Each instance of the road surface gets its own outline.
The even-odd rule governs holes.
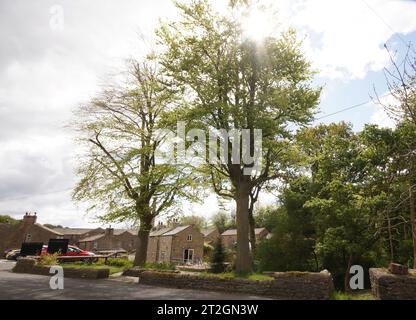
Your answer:
[[[261,297],[205,291],[165,288],[136,284],[137,278],[118,277],[113,279],[92,280],[82,279],[64,279],[64,290],[51,290],[49,284],[50,277],[27,274],[15,274],[10,271],[14,264],[0,259],[0,299],[24,299],[28,300],[69,299],[80,300],[99,299],[148,300],[155,299],[178,300],[220,300],[224,299],[229,300],[242,300],[265,299]]]

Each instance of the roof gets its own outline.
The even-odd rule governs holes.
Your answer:
[[[202,229],[201,232],[205,237],[212,233],[213,232],[217,231],[217,229],[216,228],[212,228],[210,229]]]
[[[184,226],[180,226],[176,227],[170,231],[167,232],[162,235],[164,236],[172,236],[177,234],[181,232],[190,227],[190,225],[186,225]]]
[[[132,235],[137,235],[137,231],[128,229],[115,229],[114,231],[114,235],[120,235],[126,232],[130,233]]]
[[[237,229],[230,229],[228,230],[227,230],[220,235],[224,236],[233,236],[237,235]],[[264,230],[268,231],[267,230],[266,228],[255,228],[255,234],[257,235],[264,231]]]
[[[65,235],[81,235],[96,229],[80,228],[71,228],[65,227],[67,228],[56,228],[52,229],[54,230]]]
[[[101,234],[100,234],[84,238],[79,240],[79,242],[89,242],[94,241],[100,239],[106,235],[103,233]]]
[[[36,226],[41,228],[47,231],[56,235],[62,236],[65,235],[59,232],[44,226],[42,224],[36,223],[35,224]]]
[[[160,236],[169,231],[173,229],[174,228],[164,228],[150,232],[149,236],[153,237],[154,236]]]

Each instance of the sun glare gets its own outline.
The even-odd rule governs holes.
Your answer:
[[[275,29],[275,27],[270,15],[265,8],[253,7],[249,11],[246,15],[243,16],[242,20],[242,24],[244,35],[253,40],[258,41],[263,39],[271,35]]]

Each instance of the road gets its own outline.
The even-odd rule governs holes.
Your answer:
[[[265,299],[262,297],[234,294],[227,294],[223,293],[206,291],[165,288],[137,284],[135,278],[120,277],[109,279],[98,280],[72,279],[68,278],[64,280],[64,290],[51,290],[49,284],[50,277],[27,274],[16,274],[9,271],[15,264],[0,259],[0,299],[5,300],[25,299],[26,300],[45,300],[53,299],[60,300],[64,299],[75,300],[88,300],[92,299],[105,300],[117,299],[128,300],[150,300],[154,299],[179,300],[243,300]]]

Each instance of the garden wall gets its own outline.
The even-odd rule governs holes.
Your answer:
[[[398,275],[392,274],[386,269],[373,268],[369,270],[372,290],[373,295],[380,299],[385,300],[412,300],[416,299],[416,270],[409,270],[409,275]]]
[[[272,280],[253,280],[233,278],[223,278],[190,273],[186,274],[181,273],[150,271],[141,271],[139,275],[139,282],[140,284],[187,289],[207,290],[265,296],[277,299],[292,300],[328,300],[334,288],[331,274],[327,272],[315,273],[297,273],[293,272],[283,273],[274,273],[270,275],[276,279]]]
[[[27,258],[19,258],[15,266],[12,271],[16,273],[27,273],[32,274],[52,276],[53,274],[49,273],[50,266],[37,265],[35,259]],[[64,277],[71,278],[99,279],[105,278],[109,278],[109,269],[104,269],[82,268],[64,268]]]

